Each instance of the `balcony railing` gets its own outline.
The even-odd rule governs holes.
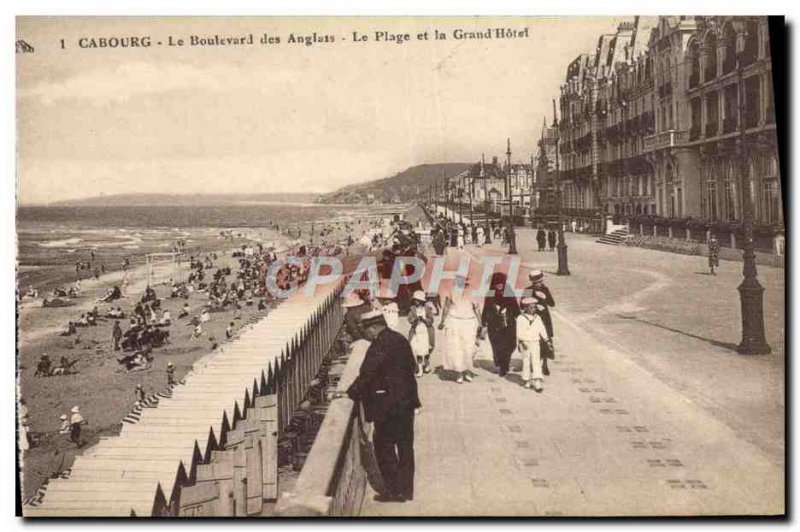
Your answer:
[[[686,130],[668,130],[648,136],[643,139],[643,151],[647,152],[662,149],[669,148],[681,145],[687,142],[689,132]]]
[[[737,120],[735,116],[728,116],[723,119],[723,134],[731,133],[735,131],[737,127]]]
[[[714,121],[706,124],[705,133],[705,138],[711,138],[717,135],[718,131],[718,121]]]

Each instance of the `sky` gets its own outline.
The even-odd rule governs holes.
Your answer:
[[[17,55],[17,171],[18,203],[31,204],[123,193],[220,193],[327,192],[349,184],[387,177],[415,164],[478,161],[482,155],[504,157],[507,137],[511,139],[513,161],[528,162],[545,119],[552,121],[552,99],[557,96],[569,62],[582,53],[593,53],[600,33],[613,33],[618,23],[633,17],[405,18],[21,18],[17,20],[17,37],[34,46],[35,53]],[[189,41],[191,35],[224,37],[251,34],[257,42],[252,46],[169,46],[169,39]],[[80,48],[80,39],[150,36],[150,48]],[[528,38],[454,40],[454,29],[475,32],[496,28],[528,29]],[[289,34],[308,36],[332,35],[333,43],[289,44]],[[375,41],[377,32],[411,35],[408,42]],[[281,44],[258,44],[263,35],[281,38]],[[353,32],[367,36],[368,42],[353,42]],[[433,40],[435,28],[447,36],[447,40]],[[429,40],[417,40],[417,35],[427,31]]]

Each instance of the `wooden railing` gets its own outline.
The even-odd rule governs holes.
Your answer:
[[[329,351],[343,322],[343,309],[338,299],[344,287],[344,279],[340,284],[326,299],[321,307],[311,315],[299,334],[290,342],[277,360],[275,373],[277,378],[279,436],[283,435],[318,370],[324,358]]]

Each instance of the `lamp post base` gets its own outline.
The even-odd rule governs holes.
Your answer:
[[[738,288],[740,295],[742,322],[742,339],[737,348],[738,354],[751,355],[761,355],[771,353],[771,348],[766,341],[764,330],[763,305],[763,293],[764,289],[756,278],[745,278]]]
[[[562,276],[567,276],[571,275],[568,266],[568,259],[567,250],[568,246],[562,241],[557,245],[558,265],[557,275]]]

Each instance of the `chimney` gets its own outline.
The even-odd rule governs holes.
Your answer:
[[[497,156],[493,156],[492,163],[493,165],[497,166],[498,164],[498,158]]]

